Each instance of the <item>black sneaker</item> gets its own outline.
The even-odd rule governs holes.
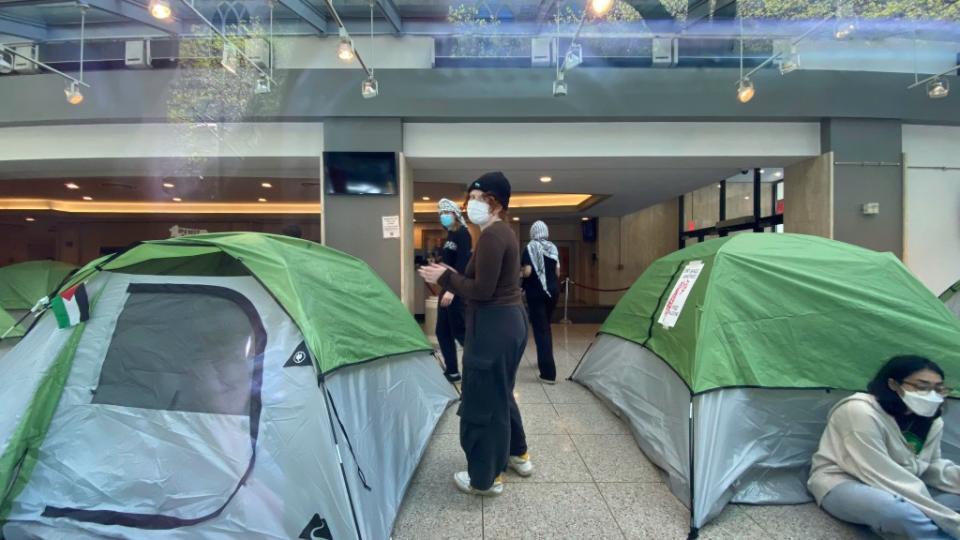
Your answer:
[[[462,376],[458,373],[446,373],[445,371],[444,375],[447,380],[452,383],[459,382],[462,380]]]

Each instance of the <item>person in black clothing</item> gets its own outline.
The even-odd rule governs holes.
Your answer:
[[[445,365],[445,377],[452,383],[460,380],[456,343],[459,342],[462,347],[465,341],[465,310],[463,301],[451,291],[444,289],[440,294],[437,318],[436,333]],[[472,255],[472,240],[468,229],[463,219],[460,208],[453,202],[446,198],[439,200],[438,207],[441,223],[448,232],[447,238],[442,249],[442,263],[463,274]]]
[[[503,473],[509,468],[524,478],[533,474],[534,468],[528,449],[521,416],[514,394],[517,372],[527,343],[528,327],[522,304],[520,285],[520,248],[507,216],[511,191],[510,182],[501,172],[484,174],[468,186],[467,217],[481,229],[471,260],[462,274],[444,265],[423,266],[418,271],[427,283],[438,283],[466,301],[466,339],[463,358],[463,378],[461,402],[457,412],[460,417],[460,443],[466,457],[467,470],[454,473],[455,486],[465,493],[483,496],[500,495],[504,489]]]
[[[559,294],[559,287],[557,269],[559,261],[559,254],[555,245],[548,240],[549,234],[547,225],[541,221],[536,221],[531,228],[531,239],[523,253],[521,261],[523,281],[522,287],[525,293],[530,323],[532,327],[536,344],[539,374],[539,379],[546,384],[556,384],[556,367],[553,353],[551,328],[550,324]]]

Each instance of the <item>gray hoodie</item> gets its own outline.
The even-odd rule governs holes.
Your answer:
[[[929,493],[928,487],[960,495],[960,467],[941,457],[941,441],[944,423],[940,417],[933,422],[921,452],[917,456],[907,443],[895,419],[884,411],[874,396],[860,392],[841,401],[832,409],[817,452],[813,456],[808,488],[819,504],[834,487],[845,482],[856,481],[900,496],[917,507],[943,530],[955,538],[960,538],[960,514],[936,502]]]

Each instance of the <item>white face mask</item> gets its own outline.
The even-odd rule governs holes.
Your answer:
[[[467,214],[471,222],[482,227],[490,221],[491,217],[490,208],[489,204],[483,201],[475,200],[469,200],[467,206]]]
[[[933,391],[921,392],[905,390],[902,399],[906,406],[914,413],[923,417],[931,417],[935,415],[944,401],[944,398],[938,393]]]

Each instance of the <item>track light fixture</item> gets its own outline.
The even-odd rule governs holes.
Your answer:
[[[373,74],[373,70],[370,70],[369,75],[363,82],[361,86],[361,94],[364,99],[371,99],[377,97],[379,93],[378,83]]]
[[[229,42],[225,41],[221,60],[221,64],[223,68],[232,74],[236,75],[239,68],[239,58],[237,48]]]
[[[570,70],[582,64],[583,60],[583,56],[582,45],[578,43],[572,43],[570,46],[565,56],[563,66],[563,70]]]
[[[949,94],[949,84],[947,80],[938,77],[927,82],[927,93],[930,99],[939,99],[946,98]]]
[[[567,95],[568,91],[567,83],[564,79],[564,77],[562,70],[558,75],[557,79],[553,82],[553,97],[562,97]]]
[[[254,90],[255,94],[266,94],[271,92],[270,80],[265,77],[259,77],[256,82]]]
[[[835,29],[834,35],[837,40],[844,40],[849,38],[855,32],[856,28],[854,21],[850,20],[839,20]]]
[[[800,63],[796,45],[791,45],[789,54],[786,58],[782,60],[780,67],[780,72],[783,76],[800,68]]]
[[[172,14],[172,9],[168,1],[169,0],[150,0],[148,7],[150,14],[155,18],[161,20],[166,20],[170,18]]]
[[[70,81],[64,91],[66,98],[67,102],[71,105],[78,105],[82,103],[84,99],[84,97],[80,90],[77,81]]]
[[[755,94],[755,87],[751,80],[747,78],[744,78],[739,81],[737,92],[737,97],[740,102],[745,104],[752,100]]]
[[[340,43],[338,44],[337,51],[337,55],[340,60],[346,62],[351,62],[355,57],[354,45],[345,28],[340,26],[339,33]]]
[[[75,79],[70,81],[64,91],[67,102],[71,105],[78,105],[83,102],[84,97],[79,88],[80,84],[83,80],[84,68],[85,25],[85,17],[87,6],[80,3],[81,21],[80,50],[79,53],[79,81]]]

